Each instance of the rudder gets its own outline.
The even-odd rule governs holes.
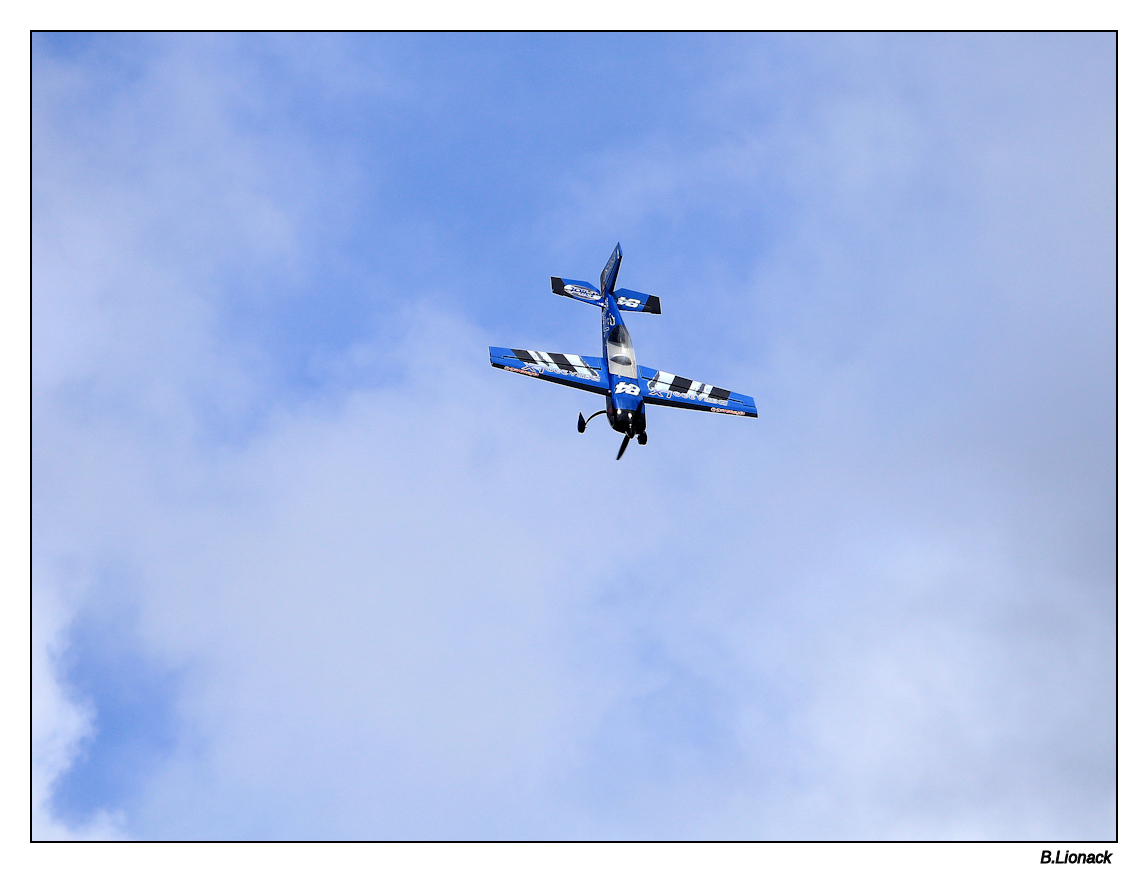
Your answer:
[[[601,274],[600,281],[601,290],[603,294],[611,294],[613,293],[622,257],[622,253],[619,242],[615,247]]]

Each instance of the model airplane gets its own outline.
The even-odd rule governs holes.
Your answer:
[[[638,366],[629,333],[622,320],[621,311],[660,313],[660,298],[615,287],[622,255],[619,243],[615,248],[601,274],[599,288],[582,281],[552,277],[552,292],[600,307],[603,357],[599,358],[539,351],[493,347],[489,349],[492,366],[596,393],[606,397],[606,408],[590,415],[590,420],[604,412],[613,429],[625,435],[617,455],[619,460],[633,436],[641,446],[647,443],[645,404],[661,405],[757,418],[757,410],[751,397],[662,371]],[[578,432],[584,432],[588,420],[579,413]]]

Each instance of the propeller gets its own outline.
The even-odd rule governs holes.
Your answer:
[[[623,440],[620,448],[617,455],[616,460],[620,460],[620,459],[625,451],[631,438],[629,434],[626,434]]]

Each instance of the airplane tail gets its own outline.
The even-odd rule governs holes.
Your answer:
[[[617,244],[601,275],[601,290],[595,288],[588,282],[551,276],[551,281],[553,293],[575,299],[601,307],[605,305],[605,299],[612,295],[620,309],[657,314],[661,313],[659,297],[615,287],[622,255],[620,244]]]

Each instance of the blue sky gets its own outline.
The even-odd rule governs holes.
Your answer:
[[[1115,834],[1115,44],[1112,35],[97,35],[33,39],[33,763],[36,836],[190,839],[370,838],[1107,839]],[[594,311],[549,293],[550,275],[594,279],[616,241],[626,252],[619,284],[663,298],[663,315],[631,319],[638,361],[754,395],[758,421],[653,410],[649,443],[614,463],[617,440],[605,427],[573,428],[591,397],[490,369],[488,344],[595,354]]]

